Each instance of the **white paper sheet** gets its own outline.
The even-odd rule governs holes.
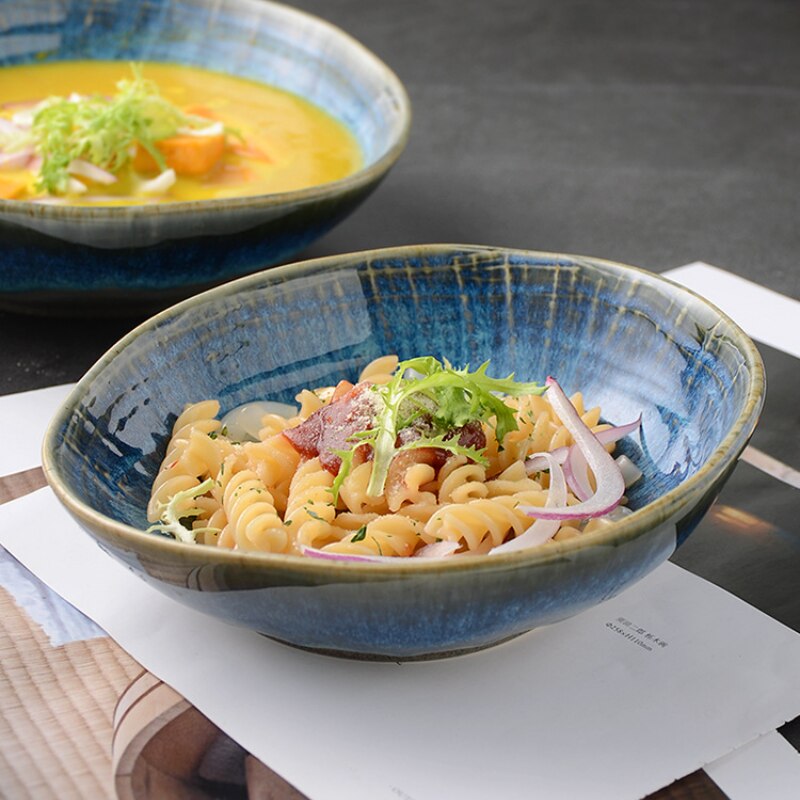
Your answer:
[[[642,797],[800,714],[800,636],[725,592],[669,563],[617,598],[563,623],[537,630],[497,648],[451,660],[400,665],[347,661],[301,652],[189,610],[153,590],[101,551],[69,518],[47,488],[0,508],[0,541],[53,588],[106,629],[135,659],[174,687],[243,746],[315,800],[437,799],[456,796],[463,800],[591,797],[596,800]]]
[[[4,421],[4,446],[0,450],[0,476],[10,475],[41,465],[41,445],[48,424],[73,386],[69,384],[9,395],[0,398],[0,412]]]
[[[751,337],[770,346],[800,358],[800,302],[763,287],[717,267],[701,262],[697,262],[666,271],[661,274],[683,285],[709,300],[735,321]]]
[[[731,800],[796,800],[800,795],[800,756],[791,744],[777,732],[771,732],[705,767],[706,772]]]

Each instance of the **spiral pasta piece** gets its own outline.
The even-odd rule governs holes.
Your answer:
[[[336,517],[336,510],[331,489],[333,484],[333,475],[321,466],[319,458],[314,458],[301,463],[291,480],[284,519],[287,524],[299,526],[312,519],[329,523]]]
[[[423,527],[438,510],[443,507],[441,504],[435,503],[422,502],[420,503],[415,503],[403,506],[397,512],[398,515],[405,516],[423,524]]]
[[[285,430],[299,424],[300,420],[296,417],[288,418],[275,413],[264,414],[261,420],[261,426],[258,431],[258,437],[260,441],[264,441],[272,438],[272,437],[281,433]]]
[[[487,492],[488,496],[493,497],[503,495],[513,495],[527,491],[539,491],[542,487],[538,482],[529,477],[523,461],[516,461],[494,479],[486,483]]]
[[[409,557],[421,542],[422,527],[420,523],[409,517],[398,514],[384,514],[367,523],[365,527],[338,542],[327,545],[322,549],[329,552],[346,554]]]
[[[492,547],[502,543],[511,531],[516,537],[529,527],[532,520],[518,510],[519,502],[514,496],[499,496],[501,497],[479,499],[463,504],[453,504],[445,506],[432,516],[426,525],[424,531],[428,541],[440,540],[462,542],[469,551],[476,551],[486,537],[490,538]]]
[[[230,444],[216,441],[209,436],[219,430],[220,422],[212,417],[219,411],[219,403],[214,400],[188,405],[175,422],[172,436],[167,445],[167,452],[151,488],[151,494],[147,510],[148,522],[156,522],[160,516],[160,509],[177,493],[195,488],[207,477],[216,475],[223,458],[222,447],[231,448]]]
[[[228,523],[225,530],[220,534],[220,539],[226,544],[232,540],[236,549],[283,553],[289,548],[290,540],[287,530],[272,503],[272,496],[254,471],[243,470],[228,477],[222,487],[223,495],[222,504]]]
[[[412,465],[405,470],[400,481],[395,484],[390,493],[388,486],[386,491],[388,508],[392,512],[399,510],[402,505],[410,503],[430,503],[435,502],[436,497],[434,493],[423,490],[423,486],[432,482],[436,477],[436,470],[431,466],[424,463],[418,463]]]
[[[354,513],[364,513],[368,512],[385,513],[389,510],[385,497],[370,497],[367,493],[367,487],[371,476],[372,462],[367,461],[355,467],[343,481],[339,490],[339,498],[347,510]]]
[[[217,400],[206,400],[187,405],[174,423],[172,433],[172,440],[187,439],[190,429],[199,429],[206,433],[219,431],[223,425],[216,418],[219,413],[220,405]]]
[[[290,484],[301,459],[300,455],[283,434],[277,434],[267,439],[259,442],[248,442],[241,445],[241,454],[243,458],[243,468],[254,471],[270,492],[277,509],[285,512]]]
[[[385,384],[391,381],[393,377],[393,373],[397,367],[399,362],[398,356],[394,355],[387,355],[375,359],[368,363],[362,370],[359,376],[359,382],[368,381],[374,384]]]
[[[298,420],[303,421],[322,408],[329,403],[333,393],[332,389],[329,386],[327,389],[314,391],[305,389],[298,394],[295,398],[300,405],[300,409],[298,413]]]
[[[422,420],[398,446],[387,464],[381,496],[367,494],[373,467],[371,447],[380,448],[368,440],[346,463],[348,470],[334,495],[334,463],[327,457],[370,429],[375,420],[366,414],[363,429],[348,429],[349,396],[355,385],[343,379],[334,386],[302,390],[296,397],[300,410],[290,418],[270,413],[262,416],[258,442],[233,442],[217,418],[221,405],[213,399],[187,405],[175,420],[162,463],[154,480],[147,512],[151,522],[177,539],[188,540],[184,528],[192,528],[197,544],[277,553],[308,554],[309,549],[366,556],[410,557],[423,547],[441,540],[456,543],[458,556],[479,555],[526,531],[535,522],[521,508],[547,505],[550,475],[547,470],[528,475],[525,461],[534,452],[545,452],[573,445],[573,439],[546,397],[536,394],[503,398],[518,426],[498,442],[494,418],[482,423],[486,446],[471,425],[482,456],[471,453],[480,464],[442,442],[426,443],[428,429],[437,436],[455,433],[436,421],[438,412],[421,401],[402,410],[405,427]],[[374,359],[361,371],[360,380],[380,385],[393,379],[398,363],[397,355]],[[570,539],[611,523],[603,518],[561,521],[553,540]],[[596,432],[611,426],[600,423],[600,408],[586,408],[582,393],[575,393],[570,400],[585,424]],[[342,399],[345,404],[318,417],[291,441],[283,432],[302,424],[326,406]],[[440,554],[448,548],[432,548],[422,555]],[[567,493],[567,506],[580,502]],[[448,401],[442,401],[441,411],[449,408]]]
[[[462,503],[481,498],[488,496],[488,489],[485,482],[486,474],[485,468],[475,462],[469,462],[465,456],[459,455],[450,457],[440,469],[438,475],[438,500],[439,504]]]

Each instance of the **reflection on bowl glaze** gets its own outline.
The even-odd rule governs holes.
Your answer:
[[[358,253],[279,268],[238,280],[169,309],[133,331],[85,376],[49,429],[44,450],[47,477],[62,502],[105,549],[164,592],[203,611],[298,646],[340,654],[397,659],[437,657],[491,645],[539,625],[563,619],[616,594],[662,562],[691,531],[720,490],[753,431],[763,399],[763,367],[753,343],[724,315],[690,292],[649,273],[597,259],[456,245],[435,245]],[[150,484],[158,468],[175,415],[186,403],[209,397],[220,398],[224,412],[256,397],[289,402],[299,388],[354,377],[369,360],[386,352],[443,356],[455,363],[479,363],[489,358],[498,375],[514,371],[521,381],[555,375],[569,393],[578,389],[615,424],[643,415],[641,444],[624,447],[645,473],[629,494],[634,514],[603,530],[533,550],[486,557],[373,564],[330,562],[292,556],[251,554],[183,544],[142,532]]]
[[[202,0],[145,0],[99,5],[91,0],[71,0],[63,4],[21,4],[13,0],[0,0],[0,66],[33,62],[83,59],[163,61],[192,64],[265,82],[302,96],[344,122],[359,142],[365,165],[351,176],[317,187],[271,195],[158,205],[125,207],[70,207],[0,199],[0,237],[3,243],[1,307],[42,312],[116,314],[161,306],[219,282],[287,259],[341,221],[367,197],[398,159],[407,141],[411,110],[401,82],[383,63],[339,29],[300,11],[274,3],[227,0],[210,5]]]

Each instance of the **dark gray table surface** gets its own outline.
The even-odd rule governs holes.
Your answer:
[[[308,257],[401,244],[429,242],[475,243],[595,255],[659,271],[698,259],[710,262],[784,294],[800,299],[800,2],[793,0],[434,0],[300,0],[294,4],[343,27],[391,65],[408,88],[415,116],[407,152],[373,196],[350,218],[300,256]],[[800,571],[800,495],[742,464],[719,502],[742,506],[768,524],[770,532],[753,536],[705,522],[674,560],[713,580],[800,630],[800,604],[794,588]],[[140,319],[62,320],[0,314],[0,395],[75,380],[114,342]],[[763,347],[770,386],[768,405],[753,443],[800,470],[800,413],[796,398],[800,383],[799,361]],[[800,745],[800,723],[787,730],[787,736]]]
[[[659,271],[694,260],[709,261],[790,296],[800,297],[800,4],[794,0],[492,0],[405,0],[300,0],[295,4],[346,29],[391,65],[408,88],[415,113],[408,151],[376,193],[349,219],[301,255],[307,257],[400,244],[427,242],[466,242],[595,255]],[[0,312],[0,394],[76,379],[137,320],[71,321],[22,318]]]

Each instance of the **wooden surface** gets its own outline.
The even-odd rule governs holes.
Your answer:
[[[142,667],[106,635],[56,646],[5,589],[0,589],[0,799],[5,800],[38,800],[51,797],[60,800],[99,800],[116,797],[120,800],[209,800],[220,797],[235,800],[304,800],[305,796],[234,742],[176,692]],[[700,770],[650,796],[652,800],[718,800],[726,795]],[[0,504],[44,486],[44,476],[39,468],[0,478]]]

